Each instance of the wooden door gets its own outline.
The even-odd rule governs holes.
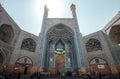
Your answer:
[[[65,67],[65,56],[62,54],[56,54],[55,57],[55,67],[58,72],[62,67]]]

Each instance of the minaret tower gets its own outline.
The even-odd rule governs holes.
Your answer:
[[[75,12],[76,8],[74,4],[73,3],[70,7],[72,12],[73,18],[76,18],[77,21],[76,10]]]
[[[70,7],[72,12],[72,15],[74,20],[74,24],[75,38],[77,51],[77,55],[78,67],[80,67],[84,66],[84,59],[83,56],[84,58],[83,53],[81,46],[83,45],[81,45],[82,43],[82,34],[80,32],[78,23],[77,18],[76,12],[76,8],[74,4],[73,3]]]
[[[48,10],[47,5],[45,5],[44,8],[44,12],[42,25],[41,32],[39,36],[40,38],[40,49],[38,61],[38,65],[42,67],[43,65],[43,61],[44,63],[43,59],[43,55],[45,44],[45,38],[46,34],[45,36],[46,23],[46,19],[48,18],[48,14],[49,8]]]

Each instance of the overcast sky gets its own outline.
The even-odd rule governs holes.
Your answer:
[[[20,27],[22,29],[26,31],[34,34],[37,35],[40,33],[41,29],[41,24],[43,16],[44,11],[44,6],[46,3],[49,9],[49,14],[47,15],[51,18],[72,18],[72,15],[70,10],[70,6],[72,3],[76,5],[76,11],[78,19],[79,25],[80,30],[83,35],[87,35],[94,32],[101,30],[120,10],[120,0],[0,0],[0,2],[7,12]]]

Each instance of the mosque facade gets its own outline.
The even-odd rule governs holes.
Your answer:
[[[1,5],[0,6],[0,64],[9,64],[23,66],[28,66],[28,65],[40,67],[44,68],[48,70],[57,71],[59,71],[63,69],[67,71],[69,70],[73,70],[77,69],[80,70],[84,69],[88,70],[106,72],[116,73],[120,72],[120,12],[117,13],[108,23],[100,30],[96,32],[83,36],[79,29],[78,20],[77,22],[76,8],[74,4],[73,3],[70,7],[72,14],[73,18],[48,18],[48,10],[47,6],[44,7],[44,11],[43,20],[41,27],[41,31],[38,36],[35,35],[31,33],[25,31],[21,29],[9,15]]]

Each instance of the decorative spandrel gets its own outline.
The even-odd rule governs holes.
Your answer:
[[[26,38],[28,39],[24,39],[22,43],[21,49],[27,50],[33,52],[35,52],[36,45],[35,41],[31,38]]]

